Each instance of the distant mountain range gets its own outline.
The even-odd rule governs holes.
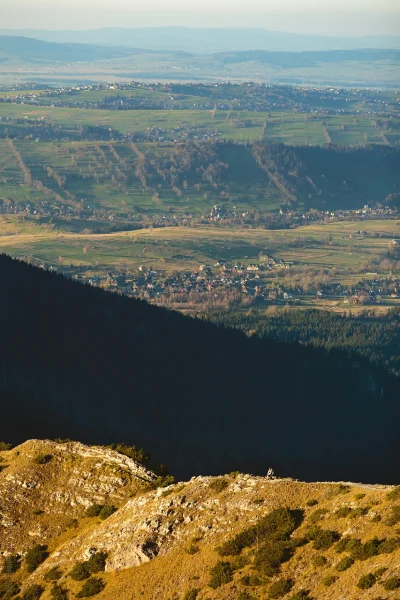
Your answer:
[[[15,36],[21,36],[51,42],[98,45],[107,46],[123,46],[131,48],[146,48],[154,50],[181,50],[189,52],[209,54],[217,52],[259,50],[296,52],[305,51],[343,50],[368,48],[383,49],[389,48],[400,49],[400,36],[336,37],[294,34],[261,29],[229,28],[224,29],[216,28],[154,27],[152,28],[107,28],[95,30],[68,31],[34,30],[0,30],[0,35]]]
[[[283,52],[259,50],[218,53],[213,56],[225,64],[239,63],[256,61],[260,63],[264,63],[283,68],[289,68],[310,67],[315,66],[319,63],[341,63],[346,61],[373,62],[385,60],[389,60],[396,64],[400,64],[400,51],[396,50],[372,49],[361,49],[359,50],[342,50],[291,52]]]
[[[395,64],[400,64],[400,50],[374,49],[313,51],[303,51],[299,52],[258,50],[219,52],[203,58],[186,52],[174,50],[159,50],[144,48],[102,46],[70,42],[61,43],[44,41],[27,37],[5,36],[0,36],[0,62],[4,64],[13,60],[29,63],[40,63],[95,61],[115,59],[133,59],[142,54],[164,54],[170,57],[189,60],[193,65],[196,61],[204,67],[204,60],[208,61],[212,60],[214,65],[221,66],[237,63],[256,62],[282,68],[312,67],[320,63],[340,63],[345,61],[372,62],[388,60]]]
[[[109,59],[130,56],[144,51],[131,48],[116,48],[74,43],[58,43],[39,40],[26,37],[0,36],[0,55],[7,55],[11,58],[16,58],[22,61],[29,62],[43,61],[48,62],[60,61],[64,62],[87,61]],[[8,56],[3,56],[3,63]]]

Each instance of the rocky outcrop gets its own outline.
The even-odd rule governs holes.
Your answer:
[[[372,600],[375,596],[356,587],[360,576],[387,568],[388,576],[396,577],[398,572],[400,544],[397,540],[393,517],[400,518],[397,507],[400,494],[388,497],[391,487],[333,482],[310,483],[235,473],[221,477],[194,477],[189,481],[155,489],[155,474],[136,462],[112,450],[75,443],[60,444],[47,441],[31,440],[13,450],[0,453],[3,467],[0,477],[0,557],[16,554],[23,556],[35,544],[47,544],[49,555],[30,575],[22,568],[13,577],[23,588],[35,584],[51,586],[44,577],[49,568],[57,567],[61,572],[60,585],[69,590],[71,598],[83,583],[74,581],[69,575],[73,566],[102,552],[104,571],[98,574],[106,586],[98,600],[129,600],[140,597],[146,600],[178,600],[190,589],[200,589],[198,600],[224,600],[246,598],[247,581],[259,581],[249,597],[265,599],[272,576],[255,575],[253,563],[258,542],[239,556],[220,556],[216,549],[223,543],[252,526],[276,509],[286,507],[301,517],[293,535],[291,551],[275,578],[283,576],[296,583],[296,590],[311,590],[310,599],[350,598]],[[374,537],[386,543],[384,551],[356,563],[343,574],[335,568],[341,557],[330,544],[317,551],[307,537],[307,530],[311,526],[334,532],[334,540],[347,535],[365,542]],[[214,589],[209,585],[211,569],[221,560],[232,563],[234,574],[225,584]],[[86,515],[86,508],[94,503],[111,504],[118,510],[104,520]],[[325,566],[325,571],[312,565],[317,553]],[[332,588],[324,585],[324,575],[331,578]],[[384,598],[395,600],[396,596],[389,593]]]
[[[68,524],[75,519],[82,517],[84,510],[94,503],[119,505],[133,494],[147,486],[156,479],[156,475],[139,463],[115,451],[100,447],[88,446],[76,442],[58,443],[50,441],[30,440],[10,451],[2,453],[2,472],[0,478],[0,504],[1,508],[0,547],[10,551],[19,551],[25,544],[27,536],[45,541],[59,535]]]

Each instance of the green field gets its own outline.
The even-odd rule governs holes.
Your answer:
[[[306,115],[293,112],[276,113],[272,112],[186,110],[129,110],[124,111],[74,108],[67,108],[0,103],[0,131],[12,127],[5,119],[17,119],[22,121],[15,126],[17,130],[23,128],[29,136],[29,126],[32,121],[43,121],[68,132],[76,132],[80,126],[85,125],[107,128],[124,135],[156,129],[160,130],[160,135],[175,133],[178,139],[182,139],[181,130],[190,130],[192,138],[213,132],[223,139],[235,141],[257,141],[261,139],[273,140],[290,145],[325,145],[327,141],[324,132],[324,121],[328,130],[332,143],[342,146],[357,146],[369,143],[384,144],[381,133],[390,139],[390,144],[400,144],[400,119],[393,118],[387,127],[372,126],[373,118],[357,118],[347,115],[337,115],[329,117],[321,115]]]
[[[262,254],[272,256],[285,261],[294,261],[294,268],[307,267],[312,270],[327,269],[344,269],[343,279],[365,273],[368,261],[374,260],[378,262],[386,257],[388,248],[393,238],[400,238],[400,220],[335,223],[324,225],[312,225],[291,230],[275,231],[260,229],[237,231],[209,227],[148,229],[110,234],[77,234],[41,226],[30,220],[22,223],[20,219],[3,216],[0,226],[0,246],[3,251],[14,256],[30,256],[48,264],[57,264],[62,256],[62,263],[102,268],[128,266],[133,269],[144,263],[166,272],[196,268],[201,264],[211,265],[220,258],[230,262],[240,261],[247,264],[260,260]],[[341,278],[339,272],[336,277]]]

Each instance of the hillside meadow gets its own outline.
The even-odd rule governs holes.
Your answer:
[[[250,144],[204,140],[167,142],[97,141],[46,141],[8,138],[0,140],[0,199],[9,213],[11,205],[16,210],[44,212],[61,216],[68,214],[89,217],[93,211],[108,211],[106,217],[115,216],[129,218],[158,216],[169,219],[174,216],[192,218],[206,216],[214,206],[221,206],[225,213],[235,213],[238,218],[249,212],[277,212],[281,209],[299,211],[352,210],[378,204],[396,208],[396,195],[400,185],[400,150],[380,144],[359,149],[351,148],[285,145],[281,142],[257,142]],[[57,132],[50,126],[51,136]]]

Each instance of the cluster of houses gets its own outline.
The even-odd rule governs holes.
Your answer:
[[[141,229],[150,225],[154,227],[184,226],[195,222],[199,224],[212,222],[229,224],[237,222],[253,226],[260,224],[270,229],[299,227],[311,223],[320,223],[336,221],[399,218],[399,208],[379,205],[352,210],[322,211],[314,210],[304,213],[291,210],[281,210],[276,212],[240,210],[235,208],[229,209],[216,204],[210,211],[201,216],[190,213],[175,214],[171,212],[163,214],[146,215],[123,213],[89,204],[59,204],[52,200],[38,199],[31,202],[21,203],[12,198],[0,198],[0,214],[10,214],[35,218],[44,217],[48,218],[49,222],[66,219],[82,219],[88,221],[88,228],[96,227],[100,231],[103,227],[105,231],[109,230],[111,224],[120,228]],[[400,240],[394,238],[392,245],[400,245]]]
[[[129,134],[129,136],[124,136],[135,142],[158,142],[162,143],[166,142],[171,143],[176,143],[191,140],[200,141],[215,140],[222,137],[220,132],[213,128],[203,129],[205,128],[187,123],[184,125],[180,125],[174,128],[166,129],[159,127],[149,127],[142,131],[135,131]]]
[[[140,265],[135,274],[128,275],[120,272],[108,272],[104,275],[91,275],[88,279],[84,272],[80,274],[74,274],[76,278],[86,282],[93,286],[101,285],[107,288],[124,294],[147,299],[156,299],[163,295],[167,296],[194,293],[206,293],[226,291],[235,291],[239,293],[262,298],[268,296],[267,286],[262,277],[263,272],[270,271],[274,269],[287,269],[294,265],[279,259],[275,259],[269,256],[264,256],[264,264],[253,263],[245,264],[241,262],[230,264],[223,260],[219,260],[211,266],[201,264],[195,271],[184,271],[168,274],[158,271],[147,265]]]
[[[21,203],[12,198],[0,198],[0,214],[18,215],[20,217],[45,218],[50,225],[60,220],[70,220],[78,219],[87,221],[87,228],[97,233],[115,230],[134,230],[149,227],[185,226],[194,219],[191,213],[174,214],[170,213],[163,215],[158,214],[146,216],[133,213],[119,213],[111,209],[85,204],[80,206],[57,204],[50,200],[35,200],[35,202]]]
[[[167,297],[176,299],[180,296],[187,299],[189,294],[205,295],[223,292],[236,292],[256,300],[265,300],[270,303],[285,304],[298,304],[305,298],[318,300],[333,299],[354,305],[378,305],[400,297],[400,283],[396,275],[385,278],[366,280],[348,288],[336,283],[329,283],[314,289],[305,289],[300,285],[291,287],[278,280],[264,279],[263,272],[276,268],[288,268],[292,266],[279,259],[275,261],[269,257],[267,265],[236,263],[232,265],[219,261],[212,266],[201,265],[194,271],[184,271],[168,274],[155,270],[150,266],[141,265],[135,275],[118,272],[108,272],[105,276],[93,275],[89,278],[83,273],[74,277],[95,286],[102,285],[110,290],[117,291],[123,294],[148,300],[159,300]]]
[[[389,299],[393,301],[400,297],[400,283],[396,275],[390,275],[392,276],[365,280],[355,285],[354,288],[347,292],[344,298],[344,304],[369,305],[378,305]]]
[[[169,274],[155,270],[150,266],[141,264],[134,274],[128,274],[120,272],[108,272],[104,275],[91,275],[88,279],[84,272],[73,275],[77,278],[88,283],[93,286],[101,285],[110,290],[119,292],[123,294],[148,300],[157,300],[163,297],[180,297],[196,294],[204,295],[225,292],[234,292],[255,299],[289,303],[301,301],[297,297],[305,294],[310,295],[310,291],[305,292],[301,287],[293,288],[284,286],[276,280],[265,278],[266,273],[278,269],[291,269],[295,263],[265,255],[260,263],[250,263],[246,264],[239,262],[232,264],[220,259],[213,265],[200,265],[195,271],[182,271]],[[321,300],[326,295],[341,293],[341,289],[323,291],[318,289],[313,294]]]
[[[91,286],[97,286],[128,296],[167,304],[174,303],[199,302],[226,294],[244,299],[246,303],[265,302],[269,304],[295,305],[312,300],[317,301],[334,300],[345,305],[390,305],[400,298],[400,280],[394,275],[382,277],[374,276],[350,286],[344,286],[339,283],[332,282],[313,287],[304,287],[300,284],[293,286],[283,279],[266,277],[267,272],[276,269],[289,269],[294,265],[265,255],[265,264],[236,262],[232,265],[221,259],[212,265],[201,265],[195,270],[170,273],[154,269],[149,265],[141,265],[132,272],[110,271],[104,273],[98,272],[94,274],[87,271],[87,267],[66,266],[50,266],[48,270],[59,271]],[[43,269],[48,268],[42,263],[37,265]]]
[[[51,200],[43,200],[35,199],[35,201],[23,203],[17,201],[13,198],[0,198],[0,214],[13,214],[23,216],[44,217],[49,217],[52,219],[71,219],[75,218],[91,220],[102,220],[106,221],[121,220],[127,220],[118,215],[113,211],[101,208],[97,208],[87,205],[83,207],[70,204],[58,204]]]
[[[192,83],[173,84],[169,83],[142,83],[133,81],[124,83],[118,82],[68,86],[57,88],[49,88],[39,85],[33,90],[22,85],[14,87],[9,94],[5,93],[0,98],[0,102],[23,104],[50,104],[62,107],[75,107],[80,106],[102,108],[121,110],[140,108],[161,109],[231,110],[234,102],[235,110],[257,111],[292,110],[303,113],[337,114],[354,112],[354,105],[362,108],[357,110],[357,114],[371,115],[377,113],[384,117],[390,117],[393,107],[387,96],[379,90],[335,88],[318,88],[251,83],[233,84],[226,82],[212,84]],[[85,92],[92,91],[114,92],[105,94],[102,101],[85,98]],[[137,88],[150,92],[147,94],[134,95]],[[191,96],[196,96],[196,103],[192,102]],[[125,93],[132,91],[132,96]]]
[[[277,213],[259,211],[254,216],[253,212],[226,208],[217,204],[202,218],[210,222],[220,222],[234,220],[248,221],[254,224],[254,221],[267,222],[271,222],[271,218],[274,222],[290,227],[297,226],[302,226],[308,223],[324,222],[327,220],[342,220],[392,218],[397,218],[400,210],[396,207],[391,207],[382,205],[379,203],[373,206],[366,205],[362,208],[349,210],[321,210],[313,209],[312,211],[302,212],[282,209]]]

